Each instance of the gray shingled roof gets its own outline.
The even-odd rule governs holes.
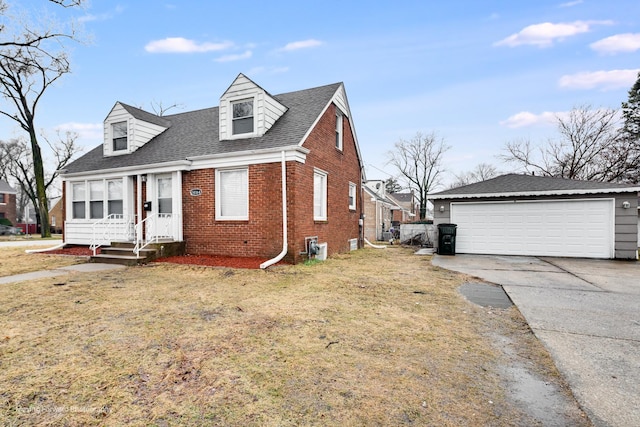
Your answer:
[[[454,198],[458,197],[463,198],[520,195],[600,193],[609,192],[638,192],[640,188],[636,185],[563,179],[554,177],[548,177],[517,174],[506,174],[484,181],[455,188],[432,194],[428,197],[432,199]]]
[[[242,151],[284,147],[298,145],[340,86],[341,82],[329,85],[281,94],[273,97],[288,108],[287,112],[280,118],[266,134],[261,137],[220,141],[219,136],[218,107],[159,117],[134,107],[124,106],[132,114],[138,115],[142,120],[151,121],[149,115],[166,122],[171,125],[165,131],[131,154],[108,157],[103,157],[103,144],[99,145],[83,156],[66,166],[65,173],[77,173],[100,170],[149,165],[182,160],[196,156],[231,153]]]
[[[16,190],[12,187],[11,187],[7,181],[1,180],[0,181],[0,193],[8,194],[12,194],[16,193]]]

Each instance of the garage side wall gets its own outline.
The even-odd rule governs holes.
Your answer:
[[[615,219],[614,256],[616,259],[631,260],[637,259],[639,243],[638,240],[638,198],[636,193],[620,193],[616,194],[600,194],[596,195],[590,194],[532,197],[521,197],[516,199],[495,197],[493,198],[479,198],[451,199],[433,200],[434,206],[434,224],[451,223],[451,202],[478,202],[520,200],[554,200],[587,199],[606,198],[615,200]],[[629,208],[623,207],[626,201],[629,203]]]
[[[615,194],[615,259],[626,259],[633,260],[637,259],[639,243],[638,240],[638,199],[637,194],[633,193]],[[629,207],[626,207],[626,201]]]

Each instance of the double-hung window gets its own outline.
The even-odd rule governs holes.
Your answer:
[[[122,180],[111,180],[107,182],[107,187],[108,209],[108,215],[116,214],[119,215],[123,215],[123,195]]]
[[[215,183],[215,208],[217,220],[248,220],[248,168],[231,169],[216,170]]]
[[[112,123],[112,131],[113,151],[120,151],[127,150],[128,146],[127,141],[127,122]]]
[[[104,217],[104,181],[89,181],[89,192],[90,200],[89,204],[90,208],[90,219],[99,219]]]
[[[72,217],[75,219],[83,219],[86,217],[85,206],[85,201],[86,187],[85,182],[81,182],[77,183],[72,183]]]
[[[357,189],[356,184],[349,182],[349,209],[352,210],[356,210],[356,197]]]
[[[314,173],[314,220],[318,221],[322,221],[327,220],[327,173],[316,169]]]
[[[253,133],[254,131],[254,108],[253,99],[243,99],[245,100],[236,101],[231,103],[232,111],[232,134],[235,135]]]
[[[341,112],[337,110],[336,114],[336,118],[335,141],[335,145],[338,150],[342,151],[343,149],[343,116]]]

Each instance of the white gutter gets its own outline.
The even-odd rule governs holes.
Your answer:
[[[379,249],[386,249],[386,245],[378,245],[371,243],[368,239],[364,238],[365,243],[374,248]]]
[[[440,195],[434,194],[428,197],[432,200],[453,199],[482,198],[495,198],[514,197],[537,196],[551,196],[574,195],[599,194],[619,193],[636,192],[640,192],[640,187],[622,187],[618,188],[612,187],[611,188],[591,189],[556,190],[532,191],[522,191],[487,193],[457,194],[451,193]]]
[[[260,264],[260,269],[265,269],[274,264],[280,261],[287,253],[288,240],[287,237],[287,200],[286,177],[286,170],[285,151],[282,151],[281,167],[282,171],[282,198],[283,220],[283,247],[281,252],[275,257]]]
[[[50,251],[59,249],[64,247],[67,244],[64,242],[61,243],[55,246],[49,248],[39,249],[33,249],[25,250],[25,253],[29,253],[29,254],[33,253],[37,253]]]

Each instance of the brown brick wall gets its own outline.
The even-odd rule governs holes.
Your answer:
[[[1,213],[0,217],[8,218],[14,226],[17,222],[16,201],[16,195],[14,194],[3,193],[3,197],[0,201],[0,213]]]
[[[362,201],[360,184],[361,172],[349,120],[344,116],[343,152],[335,149],[335,107],[331,106],[326,112],[303,146],[310,150],[305,164],[287,161],[288,252],[285,260],[296,263],[305,260],[305,237],[318,236],[320,242],[328,243],[329,254],[349,251],[349,239],[360,237],[358,221],[360,217]],[[281,163],[275,163],[249,166],[249,221],[215,221],[215,170],[211,169],[191,171],[183,173],[183,208],[184,238],[187,243],[187,253],[238,256],[257,256],[270,258],[279,254],[282,248],[282,220]],[[313,186],[314,166],[328,172],[327,185],[327,221],[317,222],[313,220]],[[357,210],[350,211],[348,205],[349,182],[356,184]],[[190,189],[198,188],[202,190],[201,196],[190,196]]]
[[[281,163],[251,165],[248,170],[249,188],[249,221],[221,221],[215,219],[215,169],[208,169],[183,173],[183,210],[184,238],[187,244],[186,249],[188,253],[248,257],[274,257],[282,250],[282,210],[281,187]],[[190,196],[190,189],[202,189],[201,196]]]

